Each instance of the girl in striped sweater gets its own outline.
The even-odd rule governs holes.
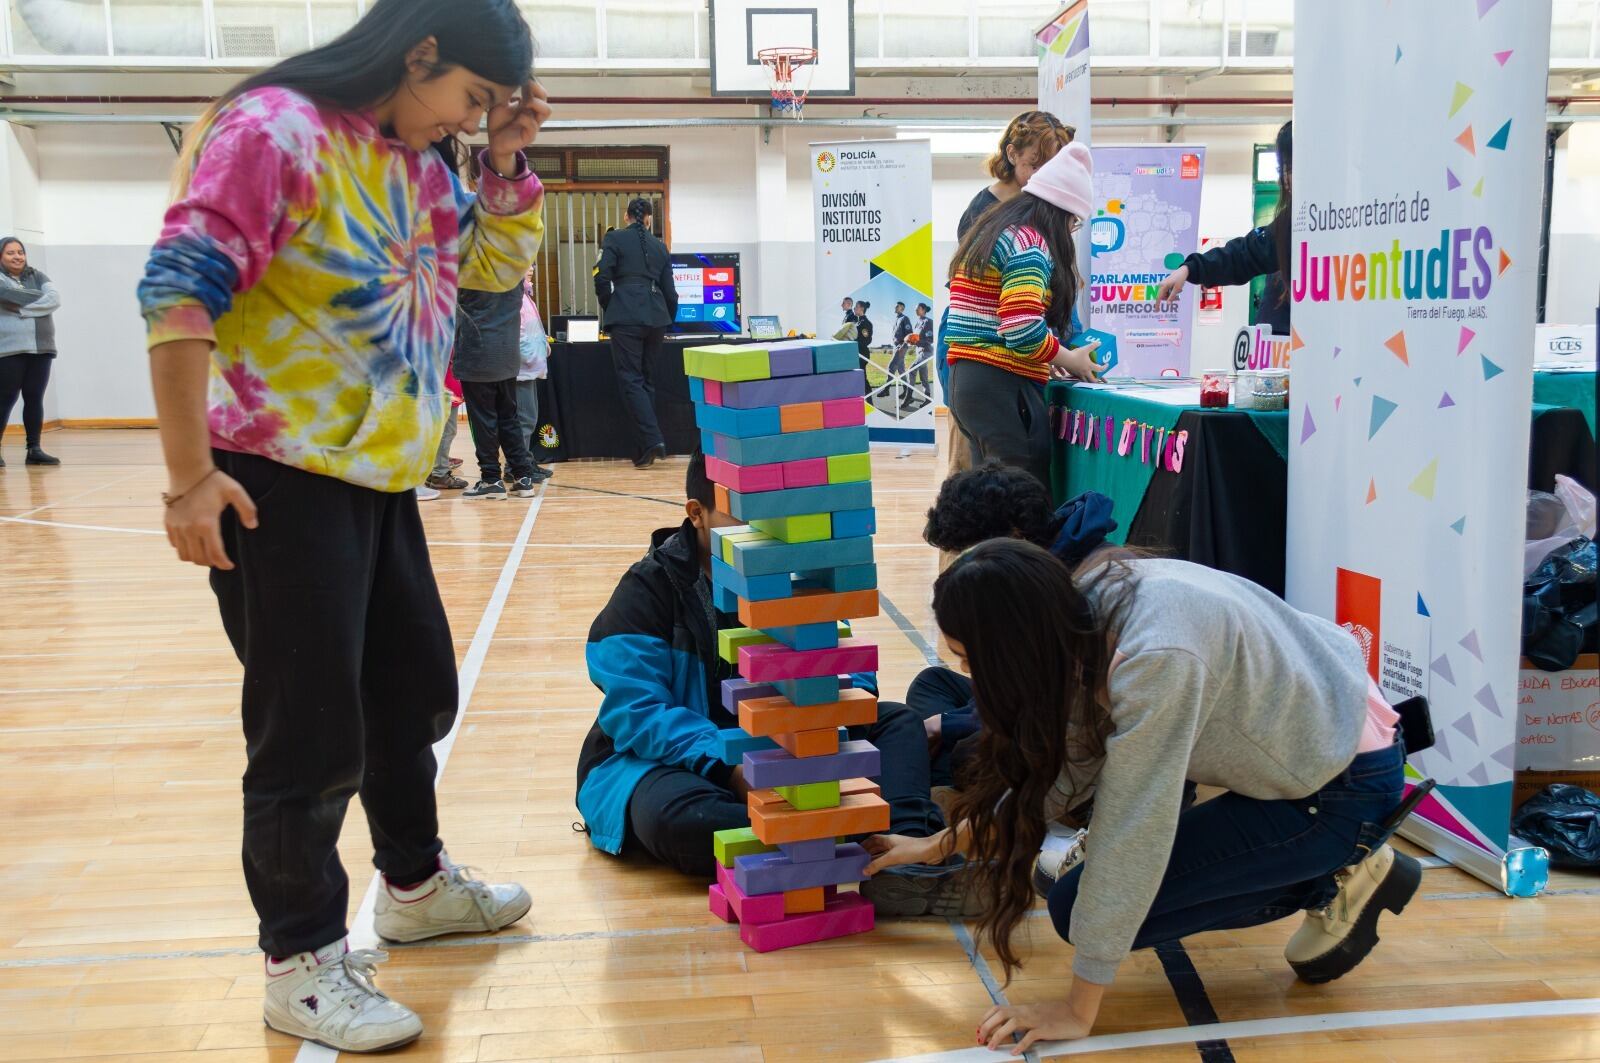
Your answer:
[[[1073,309],[1081,279],[1077,274],[1073,232],[1090,211],[1092,165],[1087,147],[1071,143],[1038,169],[1018,196],[989,210],[961,241],[951,264],[949,313],[950,409],[971,447],[974,464],[993,459],[1028,471],[1049,486],[1049,426],[1042,387],[1054,372],[1085,380],[1096,379],[1095,343],[1071,349],[1062,340],[1080,331]]]

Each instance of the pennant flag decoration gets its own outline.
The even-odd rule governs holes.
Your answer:
[[[1458,356],[1465,350],[1475,336],[1474,330],[1465,326],[1461,326],[1458,338]]]
[[[1310,407],[1308,405],[1305,409],[1301,434],[1299,443],[1304,444],[1316,431],[1316,425],[1314,421]]]
[[[1442,408],[1452,407],[1456,405],[1454,401],[1447,391],[1443,393],[1437,408],[1444,409]]]
[[[1460,641],[1459,644],[1482,663],[1483,658],[1478,635],[1475,629],[1471,629]]]
[[[1369,479],[1369,488],[1366,497],[1366,504],[1371,504],[1376,500],[1377,496],[1375,485],[1375,480]]]
[[[1458,81],[1454,88],[1452,102],[1448,117],[1454,117],[1473,94],[1473,89],[1467,85]]]
[[[1451,169],[1447,167],[1447,191],[1454,190],[1460,187],[1461,183]]]
[[[1337,359],[1342,349],[1342,348],[1336,345],[1333,349],[1332,356],[1333,359]]]
[[[1500,375],[1504,370],[1499,366],[1485,356],[1480,355],[1484,377],[1485,381],[1492,379],[1496,376]]]
[[[1431,617],[1431,614],[1420,592],[1417,592],[1417,611],[1420,616],[1427,617]]]
[[[1487,142],[1487,146],[1492,149],[1504,151],[1507,147],[1512,120],[1508,119]]]
[[[1459,535],[1463,535],[1467,517],[1463,516],[1449,526]]]
[[[1499,65],[1503,68],[1513,53],[1513,50],[1506,50],[1493,53],[1495,58]]]
[[[1497,716],[1504,716],[1490,686],[1486,683],[1475,696],[1475,700]]]
[[[1474,138],[1472,128],[1469,124],[1455,139],[1455,142],[1466,150],[1472,155],[1476,154]]]
[[[1430,501],[1434,498],[1438,467],[1438,459],[1434,459],[1422,470],[1409,486],[1410,491]]]
[[[1405,335],[1403,329],[1385,341],[1384,346],[1394,354],[1404,364],[1409,365]]]
[[[1452,669],[1447,656],[1441,654],[1431,665],[1431,670],[1442,678],[1453,685],[1455,682]]]
[[[1297,330],[1291,324],[1291,352],[1299,350],[1306,345],[1299,335]]]
[[[1397,408],[1397,404],[1381,397],[1375,395],[1372,400],[1371,413],[1369,425],[1369,441],[1379,431]]]
[[[1498,275],[1502,275],[1508,269],[1512,262],[1508,254],[1502,249],[1499,253],[1499,262]]]
[[[1472,195],[1477,198],[1482,198],[1484,187],[1484,178],[1480,177],[1472,191]]]

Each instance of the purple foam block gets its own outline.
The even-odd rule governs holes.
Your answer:
[[[866,393],[864,373],[860,370],[801,377],[794,377],[725,384],[721,390],[722,405],[740,409],[810,402],[817,402],[846,397],[859,397]]]
[[[726,712],[738,716],[738,701],[776,696],[780,693],[775,685],[753,683],[743,679],[735,678],[721,681],[721,701]]]
[[[859,844],[849,843],[837,846],[834,859],[796,864],[781,852],[755,854],[738,858],[735,862],[734,880],[746,897],[864,880],[869,855]]]
[[[779,844],[779,849],[793,864],[805,864],[835,859],[836,853],[836,843],[834,838],[821,838],[793,843]]]
[[[880,753],[869,741],[842,742],[838,754],[801,758],[796,758],[781,749],[747,753],[743,762],[745,780],[753,788],[761,789],[802,785],[833,780],[857,778],[873,778],[880,774]]]
[[[813,375],[813,353],[809,346],[785,349],[773,349],[769,351],[769,372],[771,378],[782,378]]]

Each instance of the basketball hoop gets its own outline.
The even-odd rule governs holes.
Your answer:
[[[774,47],[760,50],[756,55],[768,71],[773,111],[790,112],[796,121],[803,121],[803,108],[815,69],[818,53],[815,48],[799,47]]]

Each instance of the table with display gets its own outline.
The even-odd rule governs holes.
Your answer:
[[[594,342],[553,342],[548,363],[548,377],[540,382],[538,427],[534,457],[542,463],[597,458],[632,459],[638,450],[630,419],[621,400],[609,340]],[[655,392],[655,410],[669,454],[690,454],[698,447],[700,438],[684,372],[683,352],[686,348],[711,343],[754,343],[744,336],[667,336],[649,367]]]
[[[1118,528],[1112,540],[1157,550],[1243,576],[1281,595],[1285,585],[1289,413],[1200,408],[1184,401],[1197,394],[1197,387],[1173,381],[1115,387],[1086,387],[1054,382],[1047,389],[1053,435],[1052,490],[1058,502],[1090,489],[1112,497]],[[1595,489],[1594,374],[1538,372],[1535,381],[1528,483],[1534,489],[1549,491],[1558,472]],[[1121,426],[1128,419],[1151,428],[1152,443],[1185,432],[1181,466],[1173,473],[1171,449],[1144,462],[1142,440],[1136,430],[1128,456],[1117,454]],[[1101,434],[1092,448],[1082,445],[1086,417],[1094,417]],[[1108,448],[1103,426],[1108,416],[1114,427]],[[1079,443],[1071,442],[1076,414]]]

